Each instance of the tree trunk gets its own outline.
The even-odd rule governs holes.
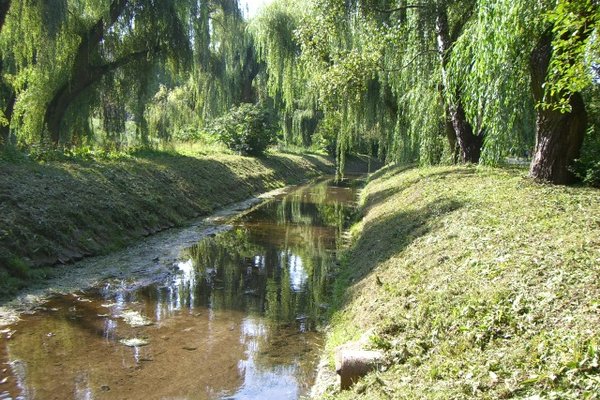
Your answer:
[[[536,140],[532,163],[530,169],[530,176],[537,179],[557,184],[566,184],[571,183],[575,180],[575,176],[569,169],[575,159],[579,157],[585,134],[587,119],[584,101],[580,93],[572,93],[570,100],[571,111],[566,113],[541,106],[537,108],[536,125]],[[544,100],[544,86],[552,53],[552,34],[548,31],[542,37],[536,46],[531,56],[530,62],[532,91],[535,102],[539,104]]]
[[[201,72],[207,72],[210,67],[211,52],[210,49],[210,32],[211,16],[210,5],[208,1],[202,1],[199,6],[194,4],[195,23],[194,52],[197,58],[196,62]]]
[[[254,90],[253,84],[254,80],[260,71],[260,66],[254,55],[254,51],[250,46],[246,50],[244,66],[241,75],[242,81],[241,85],[240,102],[243,103],[255,103],[257,98],[255,88]]]
[[[455,93],[452,102],[448,104],[446,110],[455,132],[456,140],[460,149],[460,157],[463,162],[478,163],[480,158],[483,139],[482,135],[475,135],[471,125],[467,120],[461,99],[461,93]],[[442,75],[442,83],[445,90],[448,90],[447,68],[452,42],[450,34],[447,11],[447,7],[444,1],[438,1],[436,7],[436,31],[438,47],[438,51],[441,63]],[[449,139],[449,145],[454,146],[453,141]]]
[[[464,110],[458,98],[455,104],[448,105],[448,113],[456,135],[456,141],[460,150],[460,157],[463,163],[478,163],[480,159],[482,144],[483,146],[483,137],[473,133],[473,129],[471,125],[467,120]],[[452,146],[452,141],[449,137],[449,142]]]
[[[56,91],[53,97],[46,107],[45,120],[50,139],[56,147],[59,143],[63,119],[69,106],[77,96],[107,73],[123,63],[119,61],[102,66],[93,66],[91,59],[97,53],[98,47],[103,37],[105,28],[113,25],[126,6],[128,0],[112,0],[106,22],[104,17],[99,20],[82,36],[68,80]]]
[[[78,95],[91,85],[92,80],[81,77],[77,79],[72,78],[66,83],[61,86],[47,106],[45,116],[46,127],[48,131],[50,139],[55,146],[59,145],[60,139],[60,135],[62,128],[62,123],[69,106]]]

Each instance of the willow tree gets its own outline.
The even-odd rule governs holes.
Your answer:
[[[342,3],[325,0],[313,2],[314,15],[312,19],[314,28],[304,35],[305,53],[311,54],[314,63],[323,67],[325,79],[322,86],[341,102],[351,102],[356,115],[364,121],[376,121],[374,125],[382,128],[378,134],[391,154],[405,161],[415,157],[423,163],[438,163],[445,155],[449,158],[457,145],[463,162],[478,162],[482,145],[483,129],[474,129],[466,117],[462,102],[462,93],[448,85],[448,66],[452,57],[452,48],[469,20],[475,6],[474,0],[452,1],[441,0],[429,2],[361,0]],[[359,131],[370,132],[369,124],[359,124]],[[368,115],[374,109],[378,118]]]
[[[27,85],[26,75],[30,74],[35,65],[45,61],[45,56],[52,53],[56,47],[56,39],[66,20],[67,12],[66,0],[58,0],[51,3],[38,0],[5,0],[0,3],[0,104],[0,141],[7,145],[10,133],[14,126],[13,119],[17,98]]]
[[[180,140],[190,141],[200,137],[202,132],[217,118],[242,103],[255,103],[258,97],[255,82],[261,67],[256,57],[252,38],[246,29],[247,24],[243,17],[236,0],[210,0],[194,2],[190,10],[190,35],[192,46],[192,56],[189,68],[177,74],[171,74],[170,79],[163,79],[153,91],[150,100],[146,105],[144,115],[149,124],[150,134],[161,140],[173,138]]]
[[[532,177],[557,183],[569,183],[575,177],[569,168],[580,153],[587,126],[587,114],[581,90],[592,83],[592,64],[600,62],[600,54],[598,42],[600,31],[600,3],[596,0],[559,0],[551,11],[545,29],[540,36],[531,56],[530,63],[533,96],[538,103],[536,127],[536,143],[530,173]]]
[[[452,86],[464,93],[468,118],[476,124],[485,126],[487,132],[484,153],[484,161],[495,162],[505,156],[507,151],[529,147],[528,132],[535,132],[535,145],[530,173],[535,178],[558,183],[568,183],[574,178],[569,168],[579,154],[586,129],[586,113],[581,90],[593,83],[592,64],[600,59],[596,37],[598,30],[600,8],[594,0],[570,1],[536,1],[478,0],[477,16],[454,48],[456,56],[451,68]]]
[[[9,84],[4,79],[3,69],[4,63],[0,58],[0,97],[5,104],[2,106],[0,118],[0,146],[4,146],[8,143],[10,130],[9,126],[12,115],[15,99],[14,91],[11,89]],[[1,33],[11,2],[10,0],[0,0],[0,33]]]
[[[191,74],[197,93],[198,105],[202,111],[204,118],[209,118],[219,116],[233,106],[243,103],[254,103],[257,97],[253,84],[260,67],[255,55],[253,39],[247,31],[247,25],[236,0],[220,0],[218,1],[200,3],[198,25],[199,39],[205,38],[202,46],[197,46],[194,59],[195,67]]]
[[[190,6],[190,2],[163,2],[119,0],[112,0],[105,9],[97,9],[96,17],[73,21],[72,24],[81,27],[65,33],[74,45],[64,69],[64,74],[60,78],[45,108],[44,121],[52,143],[59,144],[65,116],[70,105],[86,90],[97,83],[108,74],[132,62],[139,60],[152,61],[156,58],[169,58],[178,63],[189,58],[190,51],[187,25],[182,16]]]
[[[270,97],[280,111],[285,142],[310,146],[312,141],[312,136],[321,117],[321,111],[317,103],[315,93],[310,86],[311,71],[301,62],[301,43],[296,35],[304,22],[303,17],[307,3],[302,1],[276,0],[264,8],[260,14],[251,21],[249,29],[254,39],[258,59],[265,64],[266,96]]]
[[[138,117],[143,114],[144,105],[152,96],[147,89],[152,85],[158,88],[157,80],[166,79],[191,65],[193,21],[192,9],[198,4],[198,0],[181,0],[170,2],[158,2],[150,0],[65,0],[49,2],[38,0],[12,0],[1,35],[4,86],[9,87],[14,95],[14,115],[4,112],[4,119],[23,142],[46,140],[54,145],[68,145],[82,135],[76,128],[84,123],[88,125],[93,114],[108,118],[104,122],[105,127],[115,127],[117,89],[111,93],[111,87],[129,86],[129,90],[122,93],[128,101],[120,101],[119,108],[126,104],[129,112]],[[4,108],[9,109],[9,96],[3,96]],[[120,117],[127,115],[120,111]]]

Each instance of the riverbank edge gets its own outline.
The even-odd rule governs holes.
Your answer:
[[[600,358],[599,302],[600,294],[600,192],[594,188],[544,185],[530,181],[524,169],[463,166],[422,168],[387,167],[373,174],[361,193],[360,220],[350,230],[351,244],[342,254],[334,285],[330,322],[326,330],[327,338],[311,397],[329,399],[446,398],[582,398],[600,391],[598,362]],[[334,365],[334,355],[341,345],[384,352],[384,362],[349,390],[340,391]]]
[[[223,154],[193,156],[163,152],[148,152],[129,157],[107,159],[54,161],[43,163],[29,161],[13,162],[0,161],[0,297],[5,297],[35,281],[43,280],[54,272],[52,266],[69,264],[87,257],[106,254],[125,247],[135,241],[172,227],[182,226],[195,218],[209,214],[218,209],[268,191],[322,175],[335,173],[335,165],[331,158],[318,155],[300,155],[276,153],[259,158],[254,158]],[[367,169],[367,165],[356,158],[350,165],[350,171]]]
[[[220,208],[208,215],[193,219],[182,226],[164,230],[153,235],[136,240],[130,245],[105,255],[93,256],[70,264],[53,266],[53,274],[46,279],[36,281],[12,295],[0,300],[0,329],[18,322],[23,314],[35,313],[53,296],[79,293],[84,292],[90,288],[99,287],[112,279],[126,279],[128,292],[137,288],[146,287],[156,282],[160,282],[177,271],[182,251],[207,237],[212,237],[232,229],[231,222],[269,201],[294,189],[298,185],[287,185]],[[318,181],[320,177],[313,179]]]

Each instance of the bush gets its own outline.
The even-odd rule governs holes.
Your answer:
[[[582,148],[580,157],[575,163],[573,167],[573,171],[580,180],[587,185],[596,187],[600,187],[600,85],[593,85],[588,91],[584,92],[584,97],[586,105],[586,110],[588,114],[588,127]]]
[[[261,104],[242,103],[241,105],[232,109],[226,114],[214,120],[210,129],[228,148],[242,155],[259,155],[263,154],[269,145],[273,143],[276,135],[277,127],[272,114],[269,109]]]
[[[327,113],[323,119],[319,122],[313,142],[318,148],[324,150],[329,155],[333,157],[337,156],[337,147],[338,133],[342,128],[342,118],[339,112]]]
[[[582,147],[581,156],[575,163],[573,167],[573,171],[580,180],[587,185],[596,187],[600,187],[600,136],[593,128],[588,130],[584,143]]]

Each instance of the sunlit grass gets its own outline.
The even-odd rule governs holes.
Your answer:
[[[600,210],[600,193],[597,189],[540,185],[528,180],[525,170],[466,167],[444,167],[404,171],[390,168],[379,173],[362,194],[364,218],[354,229],[356,239],[343,260],[336,287],[337,302],[327,345],[330,354],[337,345],[366,336],[372,347],[384,350],[389,358],[385,371],[373,373],[352,391],[333,395],[337,398],[489,398],[547,398],[566,399],[595,398],[600,392]]]

